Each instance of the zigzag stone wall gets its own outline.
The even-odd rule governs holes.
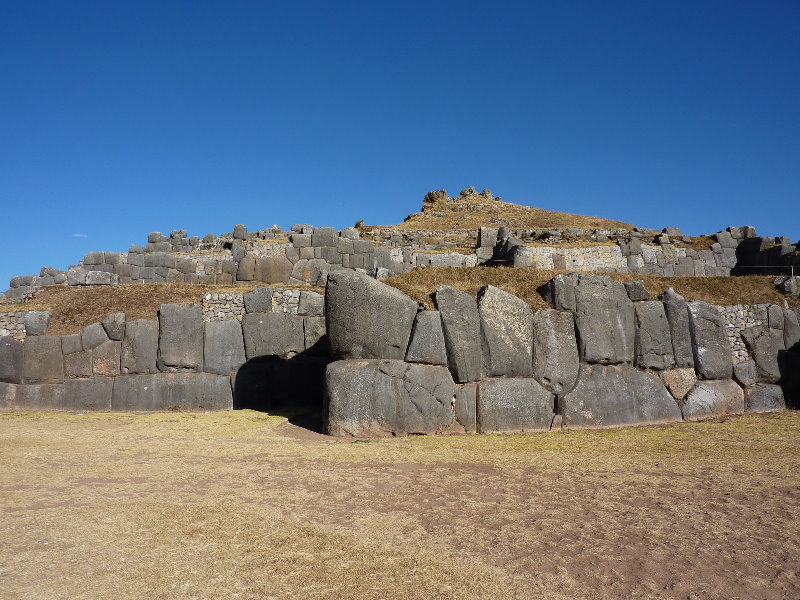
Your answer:
[[[221,410],[236,407],[270,408],[302,405],[319,408],[325,396],[325,425],[330,434],[352,436],[450,432],[514,432],[566,427],[619,425],[690,419],[745,410],[777,410],[797,402],[800,359],[798,313],[775,306],[719,307],[684,300],[670,290],[658,301],[651,301],[640,282],[616,285],[607,277],[583,274],[556,277],[548,284],[547,297],[553,308],[533,313],[525,302],[497,288],[485,287],[476,299],[445,286],[436,292],[437,311],[423,310],[398,290],[350,269],[329,273],[326,294],[267,287],[245,294],[206,295],[202,304],[163,304],[157,320],[129,320],[119,312],[72,335],[47,335],[49,313],[29,312],[22,317],[27,336],[0,335],[0,408],[8,410]],[[739,355],[730,347],[731,330],[744,346]]]

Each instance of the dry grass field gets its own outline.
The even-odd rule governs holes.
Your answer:
[[[330,598],[387,599],[554,598],[787,599],[800,597],[800,413],[742,416],[719,421],[600,431],[575,431],[534,435],[414,437],[373,441],[332,439],[293,426],[283,417],[239,411],[207,414],[0,414],[0,598],[6,599],[241,599]]]

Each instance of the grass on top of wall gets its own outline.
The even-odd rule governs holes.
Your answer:
[[[386,283],[402,291],[416,301],[433,305],[433,296],[437,287],[447,285],[475,296],[480,288],[486,285],[492,285],[515,295],[529,303],[534,310],[549,308],[537,289],[558,274],[566,274],[571,271],[526,269],[507,267],[490,267],[480,266],[471,268],[433,267],[419,267],[410,272],[386,279]],[[621,283],[630,281],[643,280],[652,300],[671,287],[688,300],[700,300],[720,305],[771,303],[781,305],[786,298],[792,308],[800,306],[800,302],[782,294],[774,285],[772,276],[702,277],[675,277],[653,276],[625,273],[609,273],[613,280]]]

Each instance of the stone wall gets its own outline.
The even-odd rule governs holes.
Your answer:
[[[547,286],[547,298],[553,308],[535,313],[521,299],[488,285],[475,298],[445,286],[436,291],[436,311],[417,312],[413,302],[395,289],[355,273],[337,272],[329,277],[326,306],[332,364],[327,368],[324,422],[328,434],[344,436],[367,436],[469,432],[522,432],[563,427],[593,427],[690,420],[751,410],[779,410],[797,403],[800,386],[800,313],[770,305],[766,323],[745,319],[740,336],[748,352],[734,363],[725,314],[736,315],[703,302],[688,302],[669,289],[660,300],[651,300],[641,283],[616,284],[607,276],[576,274],[555,277]]]

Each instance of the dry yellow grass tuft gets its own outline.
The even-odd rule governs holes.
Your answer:
[[[449,285],[474,296],[483,285],[492,285],[520,297],[537,310],[548,307],[537,289],[559,273],[565,274],[570,271],[524,269],[508,267],[481,267],[470,268],[434,267],[419,267],[410,272],[389,278],[385,282],[399,289],[418,302],[431,303],[436,288],[441,285]],[[713,277],[670,277],[641,275],[626,273],[609,273],[613,280],[620,282],[643,280],[653,299],[670,287],[689,300],[700,300],[720,305],[772,303],[782,305],[785,298],[792,307],[800,307],[800,300],[783,295],[775,286],[771,276]]]
[[[142,598],[324,598],[395,599],[548,598],[561,599],[684,598],[775,599],[800,597],[800,519],[800,474],[795,465],[800,446],[800,414],[749,415],[717,421],[601,431],[579,431],[538,435],[415,437],[353,443],[299,431],[283,419],[247,411],[206,414],[0,414],[0,595],[4,598]]]

